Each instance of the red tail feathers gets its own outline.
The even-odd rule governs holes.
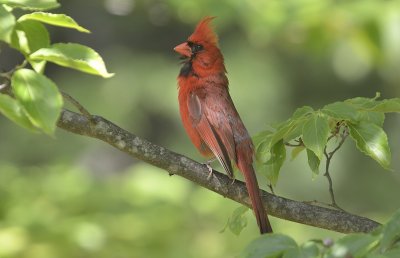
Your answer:
[[[259,228],[261,234],[268,233],[273,233],[272,228],[265,211],[264,206],[261,199],[260,192],[258,185],[257,179],[252,165],[246,165],[238,164],[239,168],[242,172],[244,176],[246,185],[252,205],[253,209]]]

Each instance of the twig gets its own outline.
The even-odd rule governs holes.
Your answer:
[[[7,78],[5,79],[11,80],[11,78],[14,72],[19,69],[24,68],[28,63],[29,62],[25,59],[21,64],[16,66],[9,71],[5,72],[1,72],[0,75],[0,77]]]
[[[233,183],[227,176],[215,170],[213,176],[210,180],[207,180],[208,170],[205,166],[186,157],[154,144],[133,134],[126,131],[109,121],[99,116],[93,116],[93,125],[87,117],[67,110],[63,110],[58,122],[58,126],[70,132],[99,139],[132,156],[143,161],[163,169],[169,174],[173,174],[178,175],[219,194],[249,207],[251,206],[246,187],[244,183],[238,180]],[[268,214],[287,220],[344,233],[359,232],[370,232],[380,225],[375,221],[338,210],[334,210],[322,207],[310,205],[274,195],[264,191],[260,191],[265,206]]]
[[[346,139],[348,135],[348,131],[346,126],[345,126],[342,133],[340,135],[341,139],[339,143],[336,147],[335,149],[328,153],[327,150],[327,144],[324,149],[324,154],[326,158],[325,174],[323,175],[327,178],[329,186],[329,191],[331,199],[331,206],[338,209],[343,210],[336,202],[334,194],[333,187],[332,179],[330,175],[329,169],[332,157],[341,147]],[[336,135],[332,134],[328,139],[327,143],[328,142]]]
[[[268,187],[273,195],[275,195],[275,194],[272,183],[268,183]]]
[[[87,109],[82,106],[78,101],[68,94],[62,91],[61,92],[61,93],[64,99],[71,103],[73,105],[78,109],[80,113],[84,115],[87,119],[91,120],[92,119],[92,115],[87,111]]]
[[[314,200],[310,201],[304,201],[302,202],[307,204],[314,205],[324,206],[332,208],[343,211],[343,212],[347,212],[336,204],[323,202],[317,200]]]

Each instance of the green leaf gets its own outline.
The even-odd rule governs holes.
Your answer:
[[[387,258],[399,258],[400,256],[400,248],[397,248],[390,250],[384,253],[384,257]]]
[[[282,139],[281,141],[277,142],[271,149],[271,156],[268,162],[266,163],[267,167],[267,177],[270,182],[274,185],[276,185],[280,170],[286,158],[286,149]]]
[[[282,258],[314,258],[319,257],[320,252],[315,242],[308,242],[297,248],[293,248],[286,251],[283,256]]]
[[[33,131],[37,131],[34,126],[30,121],[27,116],[26,112],[22,106],[14,99],[7,95],[1,94],[0,95],[0,113],[1,113],[9,119],[19,125],[23,127]]]
[[[309,106],[302,106],[304,107],[297,108],[293,114],[291,118],[293,120],[299,119],[307,115],[308,114],[312,114],[310,113],[314,112],[313,108]]]
[[[53,134],[56,126],[56,123],[60,114],[62,105],[63,104],[62,97],[58,90],[57,86],[49,79],[43,75],[28,69],[19,69],[13,74],[11,83],[15,97],[24,107],[31,122],[48,134]]]
[[[319,115],[318,113],[314,113],[310,118],[304,125],[303,130],[303,142],[306,147],[314,152],[320,161],[322,158],[323,153],[329,134],[329,125],[327,117]]]
[[[353,234],[347,235],[337,241],[332,247],[328,256],[330,258],[356,257],[364,257],[369,251],[375,247],[378,242],[377,238],[371,235],[358,233],[359,234]]]
[[[287,236],[279,234],[265,234],[252,241],[242,252],[240,256],[242,258],[271,258],[280,257],[284,252],[297,247],[296,242],[291,238]]]
[[[276,131],[273,135],[270,143],[270,147],[280,140],[282,139],[286,142],[298,137],[302,134],[302,129],[304,124],[307,119],[307,115],[309,115],[313,112],[314,112],[312,108],[308,106],[303,106],[303,107],[296,109],[291,118],[290,118],[284,122],[279,124]]]
[[[247,226],[247,223],[246,212],[250,209],[245,206],[240,206],[234,210],[231,216],[228,220],[226,227],[222,230],[224,231],[227,226],[233,234],[238,235],[239,235],[243,229]]]
[[[38,10],[44,10],[51,9],[59,7],[59,5],[56,0],[0,0],[0,4],[6,4],[12,7],[23,8],[21,9]]]
[[[362,152],[376,160],[380,165],[386,169],[390,169],[391,158],[390,149],[388,143],[387,135],[382,128],[373,123],[365,122],[361,122],[355,125],[351,124],[348,125],[350,131],[350,135],[354,140],[358,149]]]
[[[395,241],[400,239],[400,210],[398,210],[392,217],[389,221],[388,223],[383,226],[382,234],[382,238],[380,244],[380,249],[381,251],[385,251],[391,247],[391,246]]]
[[[15,48],[22,52],[24,55],[28,55],[33,52],[41,48],[45,48],[50,46],[50,39],[49,34],[47,30],[44,25],[39,22],[35,21],[22,21],[17,23],[16,28],[13,34],[11,46]],[[28,59],[29,63],[30,63],[36,72],[43,73],[45,67],[46,61],[36,61]]]
[[[293,160],[306,148],[303,146],[296,146],[298,147],[294,147],[291,153],[291,160]]]
[[[322,112],[327,115],[336,118],[334,119],[345,120],[355,122],[357,121],[358,117],[358,112],[354,106],[345,102],[334,102],[336,103],[329,104],[323,107]]]
[[[26,14],[22,16],[17,21],[33,20],[45,23],[56,26],[68,28],[75,29],[81,32],[90,33],[90,31],[82,27],[78,24],[77,24],[75,20],[68,16],[64,14],[57,14],[42,12],[33,12],[35,13]]]
[[[289,134],[296,128],[295,121],[290,119],[279,125],[277,129],[273,134],[270,141],[270,148],[279,141],[286,137]]]
[[[256,161],[259,163],[265,163],[269,160],[270,156],[270,141],[272,136],[272,132],[270,131],[265,131],[260,133],[253,137],[253,141],[255,145],[256,155]]]
[[[283,140],[286,142],[291,140],[302,135],[302,129],[304,122],[307,120],[304,118],[302,119],[298,119],[292,120],[294,119],[289,119],[283,123],[278,126],[277,130],[271,137],[270,144],[270,148],[279,141]]]
[[[399,113],[400,111],[400,98],[394,98],[392,99],[388,99],[380,101],[373,107],[368,109],[368,111],[373,111],[387,113],[391,112],[395,112]]]
[[[91,74],[97,75],[108,78],[114,75],[109,73],[108,73],[106,69],[105,65],[100,55],[92,49],[88,47],[79,44],[71,43],[66,44],[64,43],[57,43],[59,44],[54,44],[48,48],[42,48],[30,55],[30,59],[34,60],[43,61],[49,61],[58,64],[58,65],[71,68]]]
[[[364,257],[366,258],[389,258],[388,256],[380,254],[368,254],[368,255]],[[397,257],[393,257],[393,258],[397,258],[400,256],[395,256]]]
[[[3,42],[10,43],[11,41],[11,37],[14,27],[16,23],[16,20],[13,14],[6,9],[3,5],[0,5],[0,40],[5,41]]]
[[[357,109],[367,109],[373,107],[376,103],[376,98],[378,97],[373,98],[358,97],[354,98],[345,100],[345,102],[350,104],[354,106]]]
[[[308,162],[309,166],[313,173],[313,175],[318,175],[319,173],[320,159],[316,156],[314,152],[309,149],[307,149],[307,154]]]
[[[295,120],[292,123],[292,129],[285,134],[282,139],[285,141],[283,142],[288,142],[292,140],[296,139],[301,136],[302,136],[303,131],[303,127],[306,122],[307,122],[307,118],[303,118]]]
[[[266,130],[259,133],[252,137],[252,140],[256,148],[261,144],[267,140],[269,139],[269,138],[273,133],[272,131]]]
[[[47,30],[44,25],[39,22],[35,21],[23,21],[17,23],[14,34],[12,39],[11,46],[21,51],[25,56],[41,48],[45,48],[50,46],[50,39],[49,34]]]
[[[384,123],[385,118],[385,114],[381,112],[367,111],[360,111],[358,120],[361,122],[361,121],[368,122],[375,124],[380,127],[382,127]]]

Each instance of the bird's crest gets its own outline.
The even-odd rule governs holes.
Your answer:
[[[210,25],[211,21],[216,17],[205,17],[200,21],[196,27],[195,31],[192,34],[188,39],[189,41],[198,42],[207,42],[216,45],[218,44],[218,39],[213,29]]]

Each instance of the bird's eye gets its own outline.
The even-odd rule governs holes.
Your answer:
[[[203,46],[198,44],[194,44],[192,47],[192,52],[196,53],[202,50],[203,48]]]
[[[189,41],[188,44],[191,49],[192,53],[195,54],[202,50],[203,50],[203,46],[199,44],[194,43]]]

